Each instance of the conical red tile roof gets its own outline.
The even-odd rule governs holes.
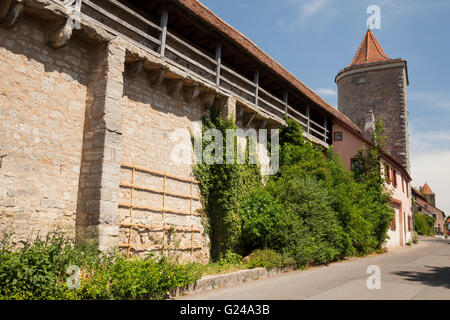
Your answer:
[[[427,195],[431,195],[435,194],[433,192],[427,183],[425,183],[423,187],[421,189],[422,193],[426,194]]]
[[[362,42],[361,43],[359,48],[357,52],[349,66],[364,64],[388,60],[391,60],[385,53],[378,42],[373,34],[369,29],[366,33]]]

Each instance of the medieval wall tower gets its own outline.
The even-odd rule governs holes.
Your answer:
[[[373,113],[374,118],[382,120],[388,140],[386,151],[399,161],[410,172],[409,142],[407,96],[408,74],[406,60],[388,58],[371,31],[368,30],[357,52],[349,66],[340,71],[335,78],[338,88],[338,109],[347,116],[364,132],[369,114]]]

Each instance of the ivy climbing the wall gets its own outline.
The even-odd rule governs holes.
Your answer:
[[[248,164],[248,150],[246,154],[245,164],[238,164],[237,158],[238,152],[237,138],[234,138],[233,148],[235,149],[233,163],[227,163],[226,158],[226,145],[224,142],[222,150],[212,150],[212,158],[222,157],[223,163],[214,163],[208,164],[203,162],[194,167],[194,174],[197,180],[200,181],[200,188],[203,204],[205,209],[209,224],[208,230],[211,244],[211,258],[216,261],[225,256],[228,251],[241,252],[241,218],[238,211],[241,200],[250,189],[256,185],[261,184],[261,174],[258,164]],[[219,112],[212,110],[209,115],[202,118],[202,137],[209,129],[216,129],[226,138],[226,129],[238,129],[232,119],[223,119]],[[210,141],[203,139],[202,144],[203,151],[214,143],[214,138]]]

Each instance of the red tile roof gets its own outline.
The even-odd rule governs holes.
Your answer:
[[[362,42],[361,43],[359,48],[352,61],[349,66],[351,66],[370,63],[391,60],[385,53],[378,42],[373,34],[369,29],[366,33]]]
[[[189,12],[214,28],[235,43],[268,68],[287,81],[304,95],[328,113],[350,126],[355,130],[360,132],[360,130],[349,118],[327,103],[312,90],[301,81],[293,75],[245,36],[234,28],[218,17],[212,11],[197,0],[171,0],[186,9]]]
[[[422,192],[427,195],[431,195],[435,194],[433,192],[427,183],[425,183],[423,187],[421,189]]]

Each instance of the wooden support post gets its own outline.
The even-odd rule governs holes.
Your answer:
[[[327,119],[325,116],[324,123],[325,132],[324,130],[325,137],[324,138],[324,142],[327,143],[327,139],[328,135],[327,136],[328,124]]]
[[[166,228],[166,224],[164,221],[163,226],[163,233],[161,245],[162,251],[162,255],[164,255],[164,250],[165,234]]]
[[[190,212],[192,215],[192,205],[193,189],[193,182],[191,177],[190,184]]]
[[[193,253],[193,248],[194,250],[193,243],[194,227],[194,226],[192,223],[191,230],[191,245],[190,252],[192,256]]]
[[[245,127],[248,129],[250,125],[255,117],[255,114],[252,114],[250,117],[250,118],[247,123]]]
[[[1,26],[7,29],[9,29],[13,27],[17,22],[20,16],[22,15],[24,7],[24,1],[22,0],[12,0],[11,5],[10,3],[9,8],[5,8],[8,10],[5,15],[4,18],[2,18],[0,22]]]
[[[161,68],[150,73],[149,80],[149,86],[152,87],[156,87],[160,85],[163,81],[166,75],[167,71],[167,69],[163,68]]]
[[[266,127],[268,122],[265,118],[264,120],[262,120],[260,125],[259,128],[262,129],[266,129]]]
[[[127,72],[127,76],[131,79],[133,79],[140,75],[144,70],[144,64],[143,60],[138,60],[128,65]]]
[[[129,256],[130,250],[130,246],[132,235],[133,214],[133,202],[134,184],[134,179],[135,171],[134,164],[132,170],[131,182],[130,201],[130,225],[128,242],[127,253],[127,257]]]
[[[181,79],[174,79],[176,80],[171,80],[171,84],[169,86],[168,95],[176,99],[178,99],[183,86],[183,80]]]
[[[162,29],[160,37],[161,44],[159,50],[160,55],[164,57],[165,56],[165,52],[167,35],[168,14],[168,11],[167,6],[164,6],[162,12],[161,18],[161,22],[160,26]]]
[[[307,124],[307,133],[310,133],[310,107],[308,104],[306,107]]]
[[[289,115],[288,114],[288,92],[286,89],[284,93],[284,98],[285,112],[285,116]]]
[[[163,184],[163,200],[162,217],[163,222],[165,219],[165,205],[166,189],[166,174],[164,171]]]
[[[258,106],[259,98],[259,70],[256,70],[254,75],[255,89],[255,105]]]
[[[222,47],[221,43],[217,43],[216,46],[216,57],[215,55],[217,65],[216,68],[216,85],[218,86],[220,85],[221,69],[222,51]]]
[[[216,97],[216,93],[211,91],[212,92],[202,92],[199,96],[203,107],[206,109],[211,108],[214,103],[215,97]]]
[[[190,87],[185,90],[186,92],[184,96],[186,101],[187,102],[189,103],[193,101],[199,97],[200,93],[200,86],[197,84],[192,87]]]

